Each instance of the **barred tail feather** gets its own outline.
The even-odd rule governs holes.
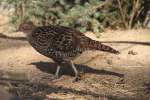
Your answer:
[[[114,53],[115,54],[119,54],[119,51],[116,50],[111,47],[105,45],[100,43],[99,41],[89,40],[87,45],[87,49],[88,48],[92,50],[98,50],[106,52]]]

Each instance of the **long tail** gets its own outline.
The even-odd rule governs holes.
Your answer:
[[[86,42],[85,47],[91,50],[98,50],[106,52],[114,53],[115,54],[119,54],[120,52],[114,49],[113,48],[100,43],[99,41],[94,41],[96,40],[89,39],[87,43]]]

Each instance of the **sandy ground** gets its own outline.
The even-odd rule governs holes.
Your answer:
[[[46,100],[52,99],[55,100],[112,100],[150,100],[150,76],[149,78],[150,72],[150,29],[138,29],[140,30],[120,31],[108,31],[102,34],[100,39],[97,39],[94,34],[90,33],[84,34],[95,40],[111,42],[116,41],[123,41],[126,43],[104,43],[111,46],[115,48],[122,53],[118,55],[96,51],[89,51],[85,52],[80,56],[74,60],[74,62],[81,75],[81,80],[77,82],[72,83],[73,77],[73,71],[69,65],[64,65],[61,70],[61,77],[57,80],[52,80],[51,78],[55,72],[56,68],[52,60],[39,54],[29,45],[27,41],[23,40],[4,39],[0,38],[0,71],[3,72],[24,73],[25,77],[30,81],[35,83],[34,86],[28,85],[24,85],[23,88],[19,88],[19,90],[15,90],[20,92],[20,97],[24,98],[40,100],[43,98]],[[39,83],[46,83],[49,85],[42,85]]]

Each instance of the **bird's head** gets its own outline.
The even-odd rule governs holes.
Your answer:
[[[34,30],[36,26],[32,23],[34,22],[28,21],[26,22],[24,22],[20,24],[18,30],[16,31],[21,32],[23,32],[28,35],[29,34]]]

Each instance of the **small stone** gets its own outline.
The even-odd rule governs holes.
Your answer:
[[[131,50],[127,53],[130,55],[137,55],[138,53],[132,50]]]

